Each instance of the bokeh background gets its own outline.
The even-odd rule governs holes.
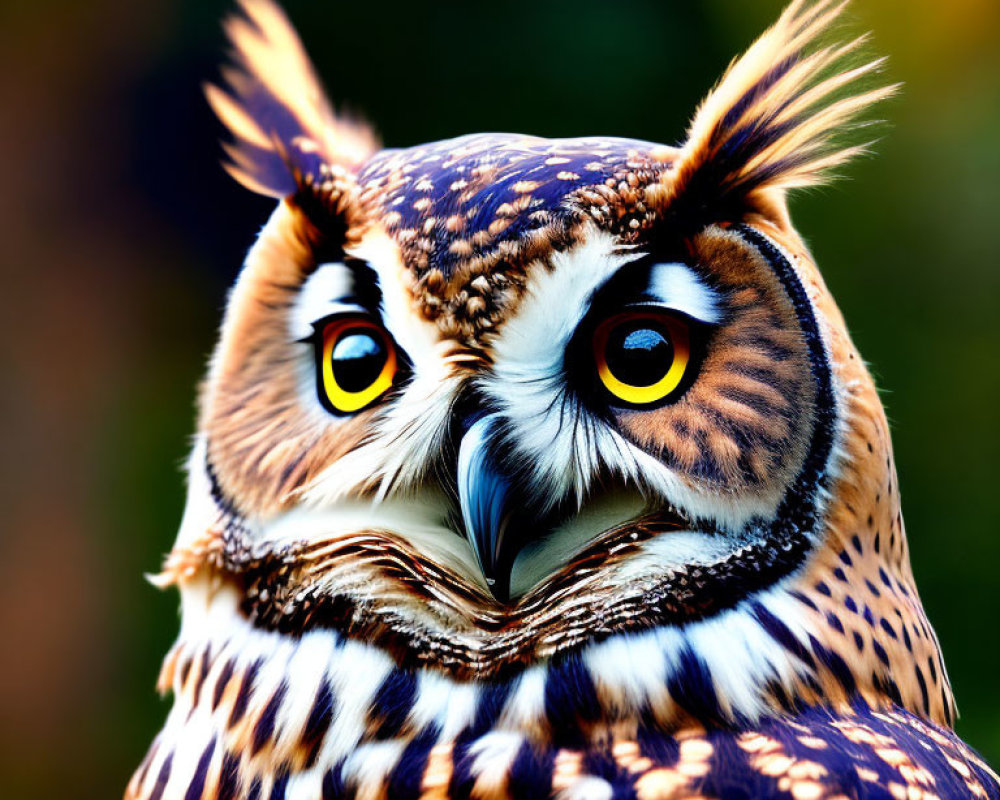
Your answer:
[[[0,564],[0,795],[7,799],[118,797],[168,708],[153,690],[159,663],[177,628],[177,598],[143,582],[171,545],[184,498],[180,468],[193,422],[193,400],[230,282],[271,204],[238,188],[219,169],[218,129],[201,98],[200,83],[214,78],[224,45],[218,21],[231,6],[227,0],[2,0],[0,12]],[[904,94],[884,110],[890,120],[876,158],[852,166],[846,182],[794,199],[793,210],[878,380],[891,418],[915,571],[927,610],[940,636],[962,713],[957,731],[1000,767],[1000,474],[998,322],[1000,303],[1000,4],[993,0],[858,0],[852,11],[856,28],[874,30],[876,50],[890,55],[889,76],[906,82]],[[367,113],[390,145],[407,145],[477,130],[514,130],[546,135],[615,134],[675,143],[696,103],[734,54],[778,14],[781,0],[622,0],[425,3],[395,0],[366,3],[289,0],[287,6],[337,103]]]

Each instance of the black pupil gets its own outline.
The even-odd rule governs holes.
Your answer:
[[[674,356],[672,344],[667,334],[653,327],[646,327],[643,323],[619,325],[610,335],[606,347],[605,357],[607,365],[611,372],[619,381],[630,386],[643,387],[654,385],[664,377],[670,369]]]
[[[380,339],[365,331],[347,331],[334,345],[331,357],[331,364],[334,378],[339,387],[344,391],[353,393],[363,391],[373,384],[380,374],[386,362],[388,355],[385,345]]]

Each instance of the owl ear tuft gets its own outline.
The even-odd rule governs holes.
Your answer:
[[[871,78],[878,73],[886,59],[865,60],[858,55],[867,35],[845,43],[822,43],[846,3],[833,0],[795,0],[743,56],[733,62],[697,111],[689,127],[687,139],[659,199],[672,216],[705,218],[730,215],[753,203],[754,196],[774,198],[774,190],[813,186],[827,182],[836,168],[867,150],[872,142],[857,143],[856,130],[870,124],[865,115],[873,105],[897,92],[899,84],[870,88]]]
[[[240,0],[241,14],[231,16],[224,25],[233,47],[233,66],[221,71],[229,92],[211,84],[204,87],[209,104],[235,140],[223,146],[230,159],[225,168],[239,183],[258,193],[279,198],[300,194],[303,190],[322,185],[329,178],[353,173],[379,148],[375,135],[366,125],[335,115],[304,49],[285,13],[270,0]]]

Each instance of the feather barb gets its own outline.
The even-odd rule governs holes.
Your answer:
[[[255,192],[276,197],[289,197],[333,167],[353,174],[378,148],[377,140],[368,126],[336,115],[323,90],[314,69],[287,16],[270,0],[240,0],[241,14],[233,15],[224,25],[233,47],[233,66],[222,70],[222,77],[228,91],[212,84],[204,87],[208,102],[234,139],[225,149],[230,159],[225,168],[240,183]]]
[[[745,202],[752,193],[766,189],[786,189],[818,185],[830,179],[832,170],[867,150],[871,142],[859,144],[845,141],[845,135],[863,126],[870,107],[898,92],[898,84],[869,88],[869,80],[884,66],[885,58],[859,62],[858,52],[867,41],[867,34],[843,44],[821,44],[847,3],[830,0],[795,0],[772,27],[757,39],[742,57],[734,61],[694,115],[684,146],[659,199],[677,213],[705,213],[706,209],[727,212]]]

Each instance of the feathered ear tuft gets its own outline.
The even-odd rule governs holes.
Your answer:
[[[735,60],[696,112],[661,200],[673,215],[700,217],[738,212],[756,191],[814,186],[831,179],[831,171],[867,149],[871,142],[851,145],[848,134],[865,124],[865,114],[872,105],[895,94],[900,85],[866,88],[865,84],[883,65],[884,59],[859,62],[857,54],[867,35],[846,43],[824,45],[820,42],[847,3],[833,0],[795,0],[741,58]]]
[[[224,146],[231,161],[224,166],[234,178],[252,191],[279,198],[294,195],[307,186],[320,183],[331,170],[352,173],[379,148],[375,136],[366,125],[336,117],[302,45],[285,14],[270,0],[239,0],[243,15],[234,15],[224,24],[233,48],[234,66],[222,71],[229,93],[212,84],[205,87],[207,99],[220,120],[232,132],[235,142]]]

